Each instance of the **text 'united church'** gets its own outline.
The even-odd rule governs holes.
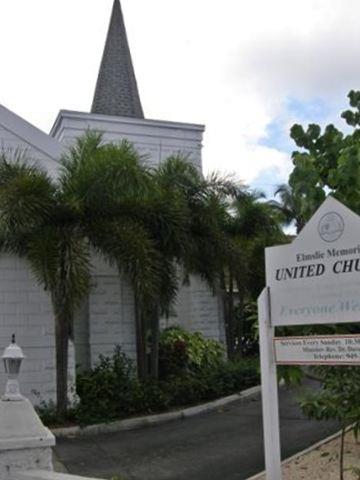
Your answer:
[[[343,274],[355,272],[360,272],[360,245],[347,249],[329,249],[325,252],[317,251],[311,254],[306,254],[300,253],[296,255],[296,261],[299,263],[311,261],[315,261],[316,263],[296,265],[290,267],[280,268],[276,270],[275,277],[277,281],[281,282],[281,281],[314,277],[320,277],[325,274],[326,269],[331,269],[333,274]],[[326,258],[338,258],[330,265],[326,265],[318,261],[324,260]],[[359,254],[359,257],[350,259],[337,259],[340,257]]]

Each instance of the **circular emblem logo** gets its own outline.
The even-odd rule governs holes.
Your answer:
[[[330,212],[323,216],[320,221],[318,227],[319,234],[322,239],[327,242],[333,242],[337,240],[342,236],[344,229],[344,221],[342,217],[338,213],[334,212]]]

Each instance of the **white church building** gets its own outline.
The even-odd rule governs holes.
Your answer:
[[[61,110],[49,134],[45,133],[0,104],[0,149],[10,157],[15,150],[23,151],[32,163],[36,163],[55,177],[61,156],[72,143],[88,129],[102,132],[105,141],[118,142],[127,138],[141,154],[146,154],[149,162],[155,166],[173,153],[185,153],[198,168],[202,168],[201,150],[204,127],[200,125],[145,119],[143,113],[119,0],[114,0],[109,28],[92,106],[91,113]],[[55,398],[56,387],[54,321],[49,297],[35,281],[25,260],[0,253],[0,350],[8,344],[13,333],[27,356],[20,378],[23,393],[35,402]],[[99,354],[112,354],[115,346],[120,345],[127,355],[135,360],[136,352],[133,296],[129,283],[101,259],[93,259],[92,289],[83,307],[76,317],[70,351],[70,374],[74,379],[75,367],[87,369],[97,361]],[[178,295],[175,317],[165,320],[164,324],[179,324],[187,329],[200,331],[207,337],[223,341],[225,337],[221,299],[211,293],[205,283],[194,277],[188,286],[183,286]],[[0,391],[4,390],[5,376],[1,368],[0,373]]]

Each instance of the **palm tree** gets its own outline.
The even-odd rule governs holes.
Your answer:
[[[282,236],[271,207],[260,200],[259,195],[246,191],[231,180],[214,175],[205,179],[191,163],[181,156],[172,156],[154,170],[145,167],[142,158],[128,142],[123,142],[119,145],[102,145],[101,136],[89,132],[86,136],[78,140],[64,161],[63,187],[69,203],[75,205],[82,220],[83,230],[96,252],[103,254],[122,272],[126,272],[134,291],[137,340],[137,359],[139,376],[144,379],[149,373],[157,378],[159,325],[160,316],[169,314],[181,282],[187,282],[191,274],[200,275],[214,292],[222,291],[225,307],[229,352],[233,353],[235,343],[241,336],[241,325],[237,325],[233,316],[235,283],[239,289],[241,302],[263,282],[263,270],[256,255],[263,255],[263,247]],[[151,347],[150,364],[146,352],[146,345]]]
[[[245,191],[230,179],[212,175],[206,179],[185,157],[171,156],[155,170],[147,168],[133,146],[125,141],[118,145],[103,145],[99,135],[89,132],[78,141],[63,161],[62,187],[67,203],[73,208],[80,220],[83,235],[87,238],[95,251],[102,254],[128,276],[134,292],[137,346],[137,363],[140,378],[144,378],[149,374],[157,378],[159,326],[160,317],[170,313],[181,282],[187,282],[192,274],[199,275],[217,295],[222,290],[225,306],[229,351],[231,352],[239,333],[233,319],[233,290],[236,283],[243,299],[256,282],[261,283],[263,271],[253,259],[272,236],[279,235],[279,228],[270,212],[270,207],[259,201],[258,197]],[[227,293],[225,277],[229,279],[230,287]],[[146,346],[150,346],[150,362],[146,352]]]
[[[231,241],[226,230],[230,217],[229,208],[229,198],[235,195],[239,189],[239,184],[230,178],[213,174],[206,178],[201,175],[198,170],[185,159],[178,156],[170,158],[161,165],[157,173],[157,181],[164,190],[170,191],[179,198],[183,206],[182,210],[186,212],[186,222],[185,239],[178,247],[176,261],[181,268],[183,276],[183,282],[187,282],[191,274],[200,276],[214,293],[225,298],[226,287],[223,273],[226,265],[241,264],[241,256],[239,251]],[[224,300],[225,316],[227,320],[229,311],[228,306]]]
[[[62,176],[63,190],[70,205],[75,206],[77,213],[82,218],[83,231],[95,251],[102,254],[118,267],[119,272],[126,272],[134,291],[137,341],[137,360],[139,377],[144,378],[149,374],[156,378],[158,365],[159,320],[161,316],[169,314],[179,289],[181,272],[184,281],[193,273],[200,274],[212,288],[217,289],[220,269],[224,258],[224,250],[227,243],[219,218],[226,213],[224,206],[219,200],[218,191],[224,191],[230,188],[230,182],[214,177],[207,180],[203,178],[196,168],[180,156],[171,157],[155,170],[144,167],[143,159],[129,143],[125,141],[118,145],[103,145],[99,135],[89,132],[79,140],[63,161],[64,171]],[[150,363],[146,354],[146,346],[150,339],[151,352]]]
[[[126,140],[118,145],[103,145],[100,135],[89,132],[79,139],[62,160],[62,167],[58,181],[54,182],[44,173],[21,159],[11,163],[2,157],[0,164],[0,245],[1,249],[26,257],[38,280],[50,293],[55,319],[57,370],[57,405],[59,413],[65,413],[67,402],[67,364],[68,334],[73,322],[74,310],[89,289],[90,250],[103,255],[130,279],[134,294],[137,341],[137,359],[139,375],[143,379],[149,374],[157,378],[159,325],[160,316],[169,314],[177,294],[181,274],[183,281],[187,281],[190,274],[199,274],[214,291],[218,289],[224,264],[231,258],[231,264],[238,263],[239,256],[225,229],[229,219],[227,196],[235,192],[233,182],[213,175],[206,180],[186,159],[176,156],[169,159],[155,171],[146,167],[142,158]],[[151,340],[151,357],[149,365],[146,353],[146,344],[149,331]]]
[[[278,210],[281,214],[285,225],[289,225],[295,222],[296,234],[300,233],[306,222],[306,219],[304,213],[304,200],[301,196],[296,194],[290,186],[286,184],[282,184],[277,187],[274,195],[279,197],[279,201],[274,200],[271,202],[272,206]]]
[[[75,209],[80,221],[83,234],[89,241],[95,253],[103,255],[118,268],[119,273],[125,273],[130,280],[134,293],[137,349],[137,362],[139,377],[145,379],[149,370],[146,353],[146,338],[149,325],[156,324],[159,314],[169,309],[172,302],[175,298],[176,284],[176,270],[162,249],[175,237],[174,230],[180,221],[176,206],[169,203],[169,199],[164,192],[157,191],[150,169],[144,165],[143,159],[129,142],[123,141],[119,145],[109,144],[103,145],[101,136],[89,131],[85,136],[79,139],[63,160],[62,186],[66,200]]]
[[[234,191],[234,185],[232,181],[214,174],[205,179],[187,159],[180,156],[173,156],[166,160],[159,168],[156,175],[157,184],[165,191],[169,191],[182,205],[181,210],[186,219],[182,237],[177,237],[178,242],[177,247],[174,251],[174,257],[178,264],[182,266],[185,279],[190,274],[198,274],[208,283],[210,287],[216,289],[218,285],[220,267],[226,251],[227,243],[223,228],[227,217],[226,204],[223,199]]]
[[[47,174],[31,164],[23,157],[18,155],[13,161],[8,161],[5,155],[0,155],[0,250],[26,258],[37,281],[49,292],[53,309],[55,324],[56,358],[57,408],[59,415],[63,415],[67,407],[68,341],[75,310],[88,290],[89,282],[89,249],[80,229],[74,212],[65,204],[61,188]]]
[[[236,354],[242,355],[245,305],[247,301],[256,299],[264,285],[264,248],[284,241],[284,236],[280,227],[279,217],[271,202],[265,202],[263,194],[243,188],[238,190],[235,200],[229,204],[230,214],[225,228],[232,248],[228,260],[224,265],[223,276],[225,313],[228,353],[230,357]],[[238,309],[240,313],[240,318],[236,318],[234,314],[234,295],[236,286],[237,292]]]

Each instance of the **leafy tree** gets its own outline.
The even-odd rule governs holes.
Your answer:
[[[291,130],[291,136],[300,150],[293,153],[294,170],[290,176],[289,184],[295,195],[303,200],[301,212],[307,221],[324,199],[327,193],[330,193],[354,211],[360,214],[360,164],[359,160],[360,146],[360,92],[350,91],[349,95],[350,109],[345,111],[341,115],[347,125],[347,133],[339,130],[332,124],[326,126],[322,132],[320,125],[310,124],[306,130],[301,125],[294,125]]]
[[[341,114],[347,125],[345,133],[341,131],[332,124],[327,125],[322,131],[321,126],[314,124],[308,125],[307,129],[297,124],[291,128],[291,136],[300,150],[293,152],[292,156],[294,168],[290,176],[288,190],[296,200],[296,213],[301,216],[302,221],[308,221],[329,193],[360,215],[360,92],[350,91],[348,95],[350,108]],[[334,326],[335,330],[341,333],[358,332],[358,327],[353,325]],[[324,327],[317,326],[313,329],[321,333]]]
[[[331,194],[358,214],[360,213],[360,92],[350,91],[349,96],[350,108],[341,114],[347,125],[346,130],[342,132],[332,124],[328,125],[322,130],[319,125],[311,124],[306,129],[299,125],[294,125],[291,130],[291,136],[300,150],[293,152],[292,156],[294,167],[289,179],[289,189],[297,201],[297,212],[306,223],[328,194]],[[310,395],[301,401],[302,408],[308,415],[318,419],[335,418],[342,423],[342,432],[340,462],[340,478],[343,479],[344,436],[346,424],[355,423],[354,431],[357,435],[359,428],[360,413],[358,402],[360,381],[358,368],[330,367],[320,368],[323,378],[323,382],[321,392]],[[302,327],[302,334],[324,332],[324,328],[331,328],[332,332],[345,333],[358,331],[358,325],[339,325]]]

